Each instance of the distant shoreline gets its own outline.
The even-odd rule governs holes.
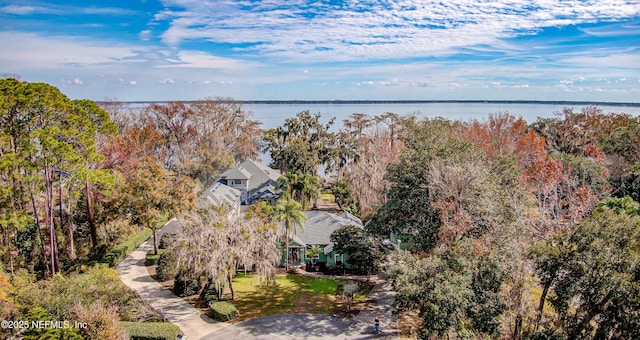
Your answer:
[[[317,105],[328,105],[333,104],[337,105],[350,104],[366,105],[387,104],[517,104],[540,105],[562,105],[585,106],[607,106],[630,107],[640,107],[640,103],[624,102],[609,102],[587,101],[548,101],[526,100],[231,100],[234,102],[245,104],[264,104],[285,105],[289,104],[296,105],[310,104]],[[117,103],[134,104],[142,104],[149,103],[164,104],[177,101],[116,101]],[[202,102],[205,100],[186,100],[179,102],[188,103],[195,103]],[[98,104],[105,104],[110,102],[104,101],[97,101]]]

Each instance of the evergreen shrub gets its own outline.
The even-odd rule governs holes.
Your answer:
[[[176,265],[176,261],[175,254],[170,251],[164,251],[160,256],[157,262],[158,266],[156,268],[156,280],[162,282],[169,280],[175,277],[178,273]]]
[[[221,321],[229,321],[240,315],[238,311],[234,305],[228,302],[224,301],[213,301],[208,304],[211,311],[211,316],[215,319]]]
[[[126,330],[127,334],[131,340],[175,340],[180,333],[180,329],[176,326],[168,322],[131,322],[121,321],[120,324]]]

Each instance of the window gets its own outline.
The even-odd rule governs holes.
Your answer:
[[[240,185],[242,184],[242,180],[240,179],[234,179],[233,181],[232,179],[232,184],[236,185]]]

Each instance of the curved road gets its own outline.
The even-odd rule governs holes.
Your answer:
[[[116,267],[121,273],[120,277],[123,283],[134,290],[156,310],[162,314],[166,319],[179,327],[188,340],[204,339],[225,340],[240,338],[244,340],[259,339],[367,339],[371,338],[382,339],[399,339],[396,318],[391,315],[388,306],[393,302],[394,296],[389,283],[378,283],[368,297],[377,303],[371,304],[354,319],[349,319],[321,314],[281,314],[252,319],[233,325],[211,319],[162,286],[150,276],[144,264],[146,253],[154,247],[151,237]],[[158,237],[165,232],[177,229],[177,222],[173,219],[158,232]],[[373,318],[380,316],[382,334],[376,335],[373,331]]]

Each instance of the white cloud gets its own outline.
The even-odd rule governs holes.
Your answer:
[[[3,41],[3,47],[0,51],[0,65],[14,65],[18,68],[51,69],[57,69],[69,65],[93,65],[103,63],[111,63],[115,61],[122,61],[135,56],[139,53],[131,46],[119,46],[105,42],[81,40],[77,38],[52,36],[44,37],[34,33],[16,32],[6,32],[0,32],[0,41]]]
[[[110,7],[84,7],[80,9],[80,13],[89,14],[112,15],[120,16],[125,15],[132,15],[136,14],[136,11],[122,8]]]
[[[128,84],[133,85],[137,85],[137,81],[136,80],[132,80],[128,82],[130,83]]]
[[[618,54],[613,54],[591,55],[584,54],[569,58],[565,60],[566,64],[574,66],[582,66],[580,65],[602,68],[609,68],[613,66],[619,67],[640,69],[640,53],[622,53]],[[594,54],[598,53],[594,50]]]
[[[232,2],[173,0],[164,2],[165,6],[184,10],[163,11],[155,16],[158,21],[169,21],[169,27],[161,36],[168,45],[178,46],[184,41],[200,40],[221,43],[239,44],[237,50],[261,54],[275,60],[306,62],[366,60],[435,56],[456,53],[460,48],[481,45],[510,49],[500,40],[539,31],[543,27],[554,27],[591,22],[601,19],[613,20],[640,15],[640,7],[632,1],[571,0],[567,1],[553,0],[533,3],[529,0],[499,0],[488,3],[465,0],[454,0],[443,2],[423,2],[412,0],[385,2],[372,1],[331,3],[317,3],[283,1]]]
[[[251,65],[249,63],[227,58],[218,57],[205,52],[195,51],[183,50],[178,52],[174,58],[164,58],[169,63],[157,67],[166,68],[184,68],[207,69],[218,69],[230,71],[247,69]]]
[[[139,34],[140,39],[146,41],[150,40],[152,33],[152,31],[150,30],[142,30]]]
[[[64,85],[82,85],[84,84],[83,80],[79,78],[69,79],[64,79],[64,78],[59,81]]]
[[[7,6],[0,7],[0,12],[17,15],[27,15],[37,13],[57,13],[53,10],[52,9],[40,6],[32,6],[28,5],[24,6],[18,5],[9,5]]]
[[[136,14],[136,11],[123,8],[111,7],[88,7],[86,6],[78,7],[66,5],[50,5],[47,7],[43,6],[23,5],[9,5],[0,7],[0,11],[10,14],[19,15],[44,14],[64,15],[71,13],[93,14],[104,15],[116,15],[120,16],[125,15],[132,15]]]

